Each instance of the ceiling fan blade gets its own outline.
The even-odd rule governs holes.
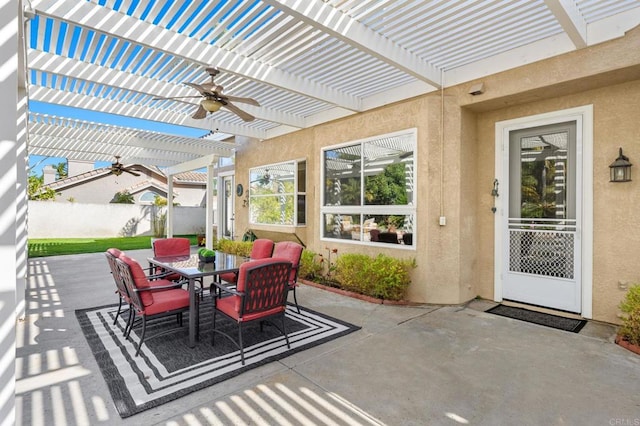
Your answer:
[[[215,96],[217,95],[215,91],[211,90],[211,88],[207,86],[202,85],[195,83],[189,82],[185,82],[184,84],[195,89],[203,96],[208,97]]]
[[[237,115],[243,120],[248,122],[252,121],[256,118],[255,117],[247,113],[234,105],[230,102],[227,101],[224,107],[228,109]]]
[[[196,119],[203,119],[206,117],[207,113],[207,112],[202,105],[199,105],[197,110],[196,111],[191,117],[191,118]]]
[[[251,98],[241,97],[230,96],[224,95],[223,98],[233,102],[239,102],[248,104],[256,106],[260,106],[260,104],[256,100]]]

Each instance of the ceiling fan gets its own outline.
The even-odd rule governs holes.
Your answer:
[[[230,96],[223,94],[223,87],[215,83],[214,79],[220,72],[216,67],[209,67],[205,69],[211,78],[210,81],[200,84],[189,82],[183,83],[199,91],[199,95],[174,97],[157,97],[152,99],[157,100],[174,99],[197,98],[202,98],[198,108],[192,116],[193,119],[204,119],[208,112],[211,113],[218,111],[222,106],[237,115],[246,122],[252,121],[256,118],[236,106],[231,102],[236,102],[245,103],[256,106],[261,106],[256,100],[249,98]]]
[[[119,176],[124,172],[131,174],[135,176],[140,176],[140,174],[133,171],[133,169],[125,167],[121,162],[120,164],[120,156],[115,156],[116,161],[110,165],[110,174],[112,174],[116,176]]]

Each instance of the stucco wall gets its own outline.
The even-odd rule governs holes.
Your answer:
[[[443,262],[442,256],[457,252],[456,227],[438,227],[439,207],[430,205],[440,201],[440,149],[442,145],[439,136],[440,98],[421,97],[315,127],[267,141],[246,141],[239,144],[236,159],[236,171],[247,170],[252,167],[277,162],[303,158],[307,160],[307,226],[296,230],[311,251],[326,254],[327,249],[337,248],[339,253],[358,252],[372,254],[382,252],[400,258],[416,258],[418,266],[413,275],[413,282],[409,297],[413,300],[423,302],[432,301],[436,298],[443,303],[457,303],[459,296],[459,288],[452,288],[451,283],[459,281],[459,258],[455,253]],[[332,241],[322,241],[319,234],[320,176],[320,149],[324,147],[409,128],[417,128],[418,147],[416,183],[419,190],[417,205],[417,228],[420,232],[415,241],[415,250],[403,250]],[[236,226],[241,230],[249,227],[247,210],[239,207],[236,212]],[[236,181],[247,187],[248,175],[236,172]],[[446,268],[445,262],[454,262],[453,268]],[[459,130],[461,126],[454,121],[451,125]],[[456,158],[457,150],[446,154]],[[427,250],[434,254],[425,256]],[[458,183],[452,182],[454,190]],[[434,156],[428,155],[433,150]],[[281,230],[292,229],[280,227]]]
[[[151,206],[120,204],[100,204],[58,203],[47,201],[28,201],[28,234],[30,238],[71,238],[152,235],[150,217]],[[174,235],[194,234],[205,225],[205,207],[174,207],[175,218],[174,223]]]
[[[640,234],[638,230],[640,198],[636,196],[638,173],[632,171],[635,181],[623,184],[608,183],[608,165],[616,158],[618,146],[622,146],[637,168],[640,147],[640,27],[622,38],[484,78],[485,94],[473,97],[466,92],[473,82],[445,89],[444,98],[437,92],[266,141],[245,141],[240,144],[236,160],[236,170],[246,170],[255,166],[301,158],[308,161],[307,226],[298,230],[311,250],[322,253],[328,248],[338,248],[339,252],[385,253],[399,257],[415,257],[418,264],[408,296],[412,301],[432,303],[462,303],[478,295],[490,299],[494,298],[494,219],[491,192],[495,175],[495,122],[586,105],[594,106],[594,167],[592,171],[594,183],[594,257],[583,261],[593,263],[593,319],[617,323],[617,306],[624,294],[617,281],[640,282],[640,270],[635,259],[640,250]],[[413,127],[418,128],[417,169],[416,187],[418,195],[415,251],[376,247],[321,240],[319,235],[320,175],[320,151],[323,147]],[[235,215],[239,229],[248,228],[247,213],[239,208]],[[236,173],[236,180],[247,187],[248,173]],[[447,226],[437,225],[440,214],[447,218]],[[444,121],[440,113],[444,108]]]
[[[625,293],[617,282],[640,282],[640,270],[635,259],[640,249],[640,232],[638,232],[640,197],[635,196],[638,190],[637,171],[632,169],[632,182],[617,184],[609,182],[609,164],[618,156],[618,147],[622,147],[633,163],[637,164],[640,157],[640,65],[640,29],[634,29],[625,38],[485,78],[487,100],[467,98],[466,108],[477,113],[478,173],[477,177],[479,242],[478,253],[478,295],[493,299],[494,271],[494,222],[492,216],[484,214],[492,205],[490,190],[495,174],[495,122],[593,104],[594,117],[593,169],[584,172],[591,173],[593,180],[593,259],[582,259],[593,264],[593,319],[615,323],[619,322],[617,306]],[[458,88],[461,93],[458,98],[465,102],[464,88]],[[513,92],[509,95],[505,88]]]
[[[593,259],[582,259],[586,262],[593,262],[593,317],[608,322],[617,322],[617,306],[625,293],[618,287],[618,282],[640,282],[640,271],[636,259],[640,249],[640,214],[640,202],[637,172],[632,169],[632,182],[617,184],[609,182],[609,164],[618,156],[618,147],[622,146],[632,163],[638,164],[637,160],[640,156],[640,80],[596,89],[577,94],[526,104],[480,114],[478,120],[480,154],[477,161],[480,165],[477,191],[486,194],[494,174],[495,122],[585,105],[594,105],[594,166],[592,171],[586,171],[593,175],[593,217]],[[479,281],[478,293],[484,297],[493,298],[493,218],[481,215],[481,234],[479,251],[481,258],[481,266],[478,271]],[[491,201],[489,196],[483,196],[478,208],[485,211]]]

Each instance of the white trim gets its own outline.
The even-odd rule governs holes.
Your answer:
[[[318,229],[320,241],[334,243],[374,246],[404,250],[416,251],[419,238],[417,228],[418,217],[417,212],[419,183],[417,174],[418,168],[418,129],[413,127],[397,131],[344,142],[324,147],[320,151],[320,172],[318,188],[320,189],[320,208],[318,220]],[[325,206],[325,193],[324,189],[325,177],[324,157],[326,151],[359,144],[362,145],[368,142],[403,135],[411,135],[413,139],[413,167],[414,177],[412,199],[405,205],[378,206],[372,205],[346,206]],[[323,218],[326,213],[344,214],[405,215],[411,215],[414,221],[413,242],[411,246],[380,243],[367,241],[343,239],[329,238],[324,236],[324,227]]]
[[[582,143],[578,145],[578,149],[582,149],[582,163],[577,170],[582,170],[582,193],[578,195],[577,202],[581,200],[582,210],[581,255],[582,300],[581,315],[585,318],[592,318],[593,310],[593,163],[593,106],[588,104],[583,106],[499,122],[495,123],[495,178],[499,180],[501,192],[506,194],[509,190],[503,163],[504,142],[508,140],[509,132],[516,130],[576,120],[577,124],[577,136],[582,135]],[[505,213],[501,197],[496,197],[496,213],[494,219],[494,301],[501,302],[503,290],[502,265],[502,252],[503,248],[501,219]]]
[[[248,225],[263,225],[293,229],[306,225],[308,212],[306,205],[308,203],[306,185],[304,191],[298,191],[299,181],[298,182],[299,163],[305,162],[305,172],[308,176],[308,163],[305,156],[300,158],[263,165],[254,166],[249,169],[248,181],[248,185],[246,189],[248,193],[247,197],[248,203],[247,207],[249,211]],[[279,166],[288,164],[293,164],[293,192],[285,194],[293,197],[293,212],[292,223],[288,224],[276,223],[269,223],[253,222],[251,215],[251,202],[253,198],[272,197],[283,195],[283,194],[272,195],[251,196],[251,186],[252,182],[251,177],[253,171],[262,169],[266,170],[270,169],[275,169]],[[298,223],[298,196],[305,195],[305,223],[302,224]]]

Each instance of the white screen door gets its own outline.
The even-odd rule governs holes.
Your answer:
[[[580,196],[582,183],[577,165],[581,164],[581,151],[577,145],[576,130],[576,121],[566,122],[509,131],[508,143],[504,143],[503,156],[508,182],[508,190],[503,199],[504,204],[501,233],[503,237],[502,269],[502,298],[510,300],[573,312],[581,313],[581,252],[580,248],[581,210]]]

